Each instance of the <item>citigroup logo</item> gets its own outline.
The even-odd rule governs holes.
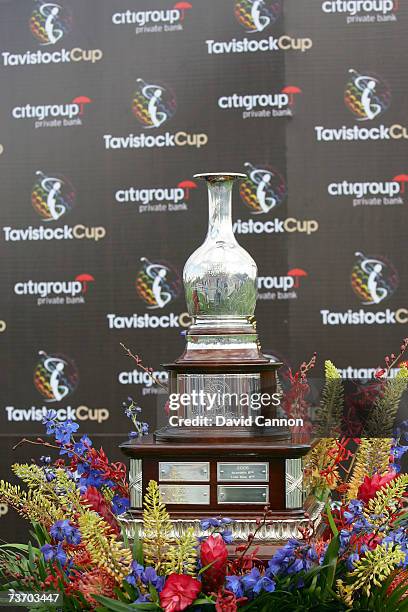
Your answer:
[[[142,267],[137,276],[136,281],[136,290],[139,297],[147,304],[147,308],[152,309],[159,309],[163,308],[180,295],[182,285],[180,277],[176,270],[168,264],[163,262],[153,262],[144,257],[141,259]]]
[[[155,83],[148,83],[140,78],[137,81],[137,86],[133,96],[132,105],[132,112],[139,122],[146,128],[158,128],[172,117],[175,113],[177,104],[174,93],[166,86]]]
[[[59,402],[63,400],[73,392],[77,388],[79,380],[79,374],[76,366],[72,359],[60,354],[48,354],[41,350],[39,353],[40,358],[34,370],[34,385],[47,402]]]
[[[355,254],[358,259],[353,267],[351,275],[351,282],[352,288],[363,304],[368,305],[378,304],[383,301],[391,297],[395,292],[399,284],[399,279],[398,274],[393,264],[385,258],[380,256],[370,257],[366,257],[361,251]]]
[[[30,18],[30,29],[34,37],[38,40],[41,45],[53,45],[60,41],[71,29],[73,20],[70,9],[60,3],[37,1]]]
[[[389,108],[391,101],[391,94],[388,86],[383,79],[371,73],[365,73],[361,74],[353,69],[349,69],[349,79],[346,85],[344,99],[346,106],[359,121],[366,121],[374,119],[383,113]]]
[[[41,171],[36,171],[36,177],[37,177],[32,189],[31,198],[32,205],[34,209],[45,222],[56,221],[71,210],[75,203],[76,195],[75,190],[71,183],[65,177],[58,175],[48,175]]]
[[[267,213],[281,204],[285,199],[287,195],[287,186],[285,181],[281,175],[275,170],[266,166],[255,166],[248,162],[244,164],[248,178],[240,183],[240,194],[243,201],[253,214]]]
[[[234,13],[237,20],[246,30],[249,33],[261,32],[278,20],[282,13],[282,0],[238,0],[235,5]]]

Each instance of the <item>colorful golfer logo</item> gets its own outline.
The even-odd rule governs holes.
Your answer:
[[[161,85],[151,83],[147,83],[142,79],[137,79],[137,87],[133,97],[132,106],[132,111],[135,116],[145,128],[158,128],[173,116],[176,110],[176,99],[174,95],[168,88]]]
[[[32,189],[31,199],[34,210],[38,213],[45,222],[56,221],[61,217],[71,210],[75,202],[75,190],[67,179],[58,175],[47,175],[41,171],[36,171],[37,178]]]
[[[43,351],[39,351],[40,359],[35,368],[34,373],[34,385],[47,402],[61,402],[77,388],[79,380],[79,376],[77,368],[73,360],[61,354],[48,354]]]
[[[267,213],[282,203],[287,195],[287,188],[286,183],[282,176],[274,170],[266,166],[260,167],[256,167],[248,162],[244,164],[248,178],[241,182],[240,189],[241,198],[253,214]]]
[[[143,267],[139,272],[136,281],[136,289],[139,296],[147,305],[148,309],[156,309],[163,308],[179,296],[181,288],[181,280],[177,272],[167,264],[160,262],[152,262],[143,257],[141,260]]]
[[[350,77],[347,83],[344,96],[344,100],[347,107],[359,121],[364,121],[373,120],[389,108],[391,101],[391,94],[387,85],[382,79],[375,75],[366,73],[362,75],[353,69],[349,70]]]
[[[398,273],[393,265],[383,257],[367,257],[362,253],[358,252],[355,254],[358,259],[352,270],[351,279],[352,288],[356,294],[365,305],[370,305],[377,304],[391,297],[395,292],[398,287],[399,283]]]
[[[69,9],[60,3],[37,1],[30,19],[30,29],[35,38],[43,45],[53,45],[59,42],[70,30],[72,26],[72,16]]]
[[[237,20],[245,29],[249,33],[261,32],[275,23],[282,13],[282,0],[276,0],[272,1],[268,0],[238,0],[235,5],[235,15]]]

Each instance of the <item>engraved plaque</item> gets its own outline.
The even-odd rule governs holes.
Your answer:
[[[171,504],[190,504],[209,505],[210,499],[210,489],[209,485],[183,485],[173,484],[175,485],[160,484],[159,487],[162,497],[164,503]]]
[[[246,486],[236,485],[218,485],[217,490],[217,498],[219,504],[263,504],[268,503],[269,497],[269,485],[260,486],[250,485]]]
[[[217,478],[219,482],[249,481],[268,482],[269,478],[269,463],[217,463]]]
[[[210,471],[208,462],[159,462],[159,480],[162,481],[177,481],[175,482],[196,481],[209,482]]]

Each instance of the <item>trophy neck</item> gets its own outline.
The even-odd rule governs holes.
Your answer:
[[[236,242],[232,227],[232,194],[233,180],[226,179],[222,181],[207,181],[208,191],[209,211],[207,240],[218,242],[221,241]]]

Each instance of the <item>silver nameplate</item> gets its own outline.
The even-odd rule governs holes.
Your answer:
[[[174,481],[178,482],[189,481],[196,481],[209,482],[210,473],[209,464],[208,462],[159,462],[159,481]]]
[[[210,489],[209,485],[175,485],[160,484],[159,487],[163,502],[167,504],[183,504],[206,505],[210,504]]]
[[[236,485],[218,485],[217,490],[217,499],[219,504],[264,504],[269,502],[269,485],[260,486],[250,485],[246,486]]]
[[[217,463],[217,478],[219,482],[248,481],[269,482],[269,463]]]

